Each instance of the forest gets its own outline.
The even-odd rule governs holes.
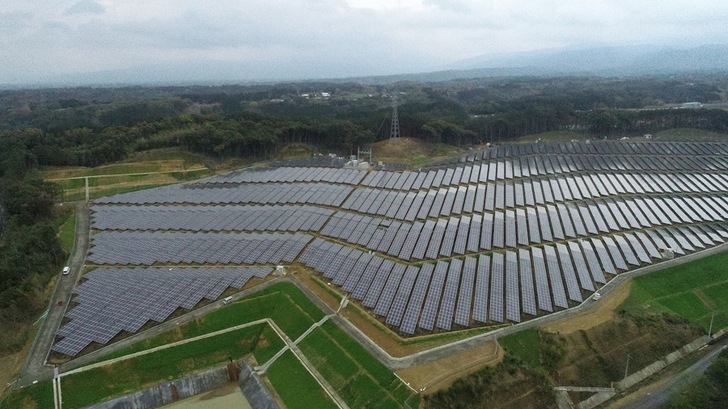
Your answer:
[[[269,85],[190,86],[150,88],[79,88],[0,91],[0,139],[24,146],[27,152],[40,166],[95,166],[120,160],[134,152],[166,147],[178,147],[216,157],[232,156],[267,159],[275,157],[281,148],[290,143],[306,143],[321,149],[347,154],[358,147],[389,137],[393,100],[398,104],[401,135],[464,147],[486,143],[501,143],[526,135],[554,131],[573,131],[599,138],[620,138],[676,128],[694,128],[721,133],[728,133],[728,75],[697,75],[691,76],[613,78],[591,77],[565,77],[557,78],[523,77],[488,78],[426,83],[402,82],[375,85],[313,82]],[[704,105],[701,109],[679,109],[680,104],[695,101]]]

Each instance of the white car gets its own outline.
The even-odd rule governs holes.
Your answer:
[[[65,266],[62,271],[63,276],[64,275],[68,275],[70,272],[70,268],[69,266]]]

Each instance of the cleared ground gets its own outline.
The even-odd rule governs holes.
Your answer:
[[[398,139],[386,140],[378,142],[372,145],[372,151],[375,162],[379,162],[409,165],[414,167],[426,164],[436,160],[445,158],[463,153],[464,150],[450,145],[442,144],[429,144],[415,138],[402,137]]]

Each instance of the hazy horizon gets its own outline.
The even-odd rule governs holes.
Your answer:
[[[182,4],[169,0],[113,2],[106,0],[30,0],[22,2],[0,4],[0,42],[5,58],[0,59],[0,83],[32,85],[100,72],[112,73],[126,71],[139,82],[148,82],[145,72],[150,67],[167,67],[168,72],[178,65],[200,65],[199,71],[213,82],[228,71],[238,72],[241,80],[291,80],[390,75],[441,70],[484,55],[496,58],[511,54],[541,50],[587,49],[592,47],[649,46],[686,48],[712,44],[728,45],[725,22],[728,18],[728,4],[713,0],[695,4],[682,1],[663,1],[657,7],[625,0],[584,1],[571,0],[552,5],[530,0],[519,2],[460,0],[347,0],[242,2],[228,0],[202,4]],[[206,74],[204,65],[207,60],[215,66]]]

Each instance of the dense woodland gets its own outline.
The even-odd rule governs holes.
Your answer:
[[[698,75],[626,79],[587,77],[541,78],[491,78],[429,83],[402,82],[384,85],[368,85],[341,83],[303,83],[278,85],[96,89],[92,88],[0,91],[0,138],[21,144],[40,165],[62,166],[67,165],[94,166],[119,160],[136,151],[166,147],[181,147],[207,155],[273,158],[280,148],[291,142],[307,143],[322,149],[347,153],[389,135],[392,99],[397,101],[402,134],[431,142],[440,142],[464,147],[487,142],[504,142],[523,135],[562,130],[577,131],[598,138],[619,138],[674,128],[694,128],[723,133],[728,132],[727,93],[728,75]],[[705,103],[706,107],[698,109],[671,109],[676,105],[690,101]],[[331,96],[321,98],[323,91]]]
[[[488,142],[501,143],[523,135],[554,131],[574,131],[600,138],[618,138],[674,128],[695,128],[728,134],[728,74],[666,76],[662,77],[618,78],[586,77],[521,77],[470,79],[426,83],[402,82],[387,84],[323,83],[311,82],[271,85],[249,85],[160,87],[33,89],[0,91],[0,309],[12,308],[20,318],[37,310],[29,307],[65,257],[56,238],[53,209],[57,191],[37,177],[35,171],[40,166],[95,166],[120,161],[135,152],[157,148],[178,147],[214,157],[274,158],[287,143],[306,143],[320,150],[348,154],[358,147],[389,137],[393,100],[398,104],[401,135],[465,147]],[[694,100],[707,105],[699,109],[673,109],[675,105]]]
[[[42,302],[42,295],[49,279],[57,271],[65,256],[57,238],[57,225],[54,207],[58,188],[53,184],[42,180],[34,171],[38,164],[24,144],[10,139],[0,139],[0,330],[0,352],[15,350],[23,346],[25,327],[23,323],[34,318],[45,307]]]

